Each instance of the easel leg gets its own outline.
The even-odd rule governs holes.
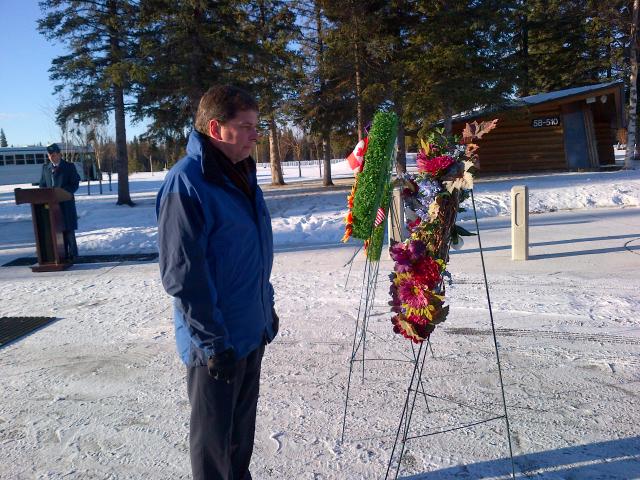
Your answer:
[[[493,338],[498,370],[501,391],[503,404],[505,423],[510,457],[512,470],[512,478],[515,480],[515,466],[513,456],[513,452],[510,434],[510,427],[507,410],[506,403],[500,358],[499,353],[494,320],[493,316],[485,265],[476,208],[473,190],[471,190],[471,196],[474,213],[475,222],[484,279],[486,294]]]
[[[404,450],[409,429],[411,416],[413,412],[417,392],[417,388],[414,388],[414,384],[417,384],[422,373],[422,369],[426,355],[422,354],[427,351],[423,348],[425,344],[420,344],[416,358],[409,386],[407,392],[395,438],[387,469],[385,476],[385,480],[389,479],[389,474],[393,463],[395,451],[398,446],[398,442],[402,431],[402,435],[400,453],[394,478],[397,478]],[[412,390],[414,393],[413,397],[409,413],[409,406]]]

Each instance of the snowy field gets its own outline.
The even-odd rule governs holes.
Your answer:
[[[479,180],[475,195],[503,371],[517,479],[640,479],[640,293],[640,171],[549,174]],[[185,372],[174,351],[170,300],[161,288],[156,263],[80,264],[65,272],[35,274],[25,267],[0,268],[0,316],[46,315],[58,317],[58,321],[0,350],[0,479],[189,479],[188,418]],[[333,166],[337,186],[326,190],[317,184],[318,167],[305,167],[299,179],[297,167],[286,167],[287,188],[269,188],[270,171],[259,171],[273,220],[276,253],[273,278],[282,331],[265,354],[252,473],[256,479],[384,479],[411,370],[412,346],[391,331],[387,304],[389,261],[383,255],[364,365],[357,363],[344,440],[340,441],[348,364],[363,274],[364,259],[358,254],[347,283],[348,263],[358,244],[339,245],[350,175],[344,163]],[[454,283],[446,290],[452,313],[435,331],[423,378],[429,404],[419,397],[413,416],[411,436],[423,435],[501,415],[502,407],[477,238],[468,238],[463,249],[452,254],[450,268]],[[503,421],[497,421],[408,441],[399,478],[418,480],[509,479],[511,469]],[[154,252],[156,235],[154,204],[162,173],[131,175],[132,208],[115,206],[115,191],[97,195],[97,185],[82,186],[77,197],[79,220],[78,242],[81,254]],[[18,257],[35,255],[29,209],[13,203],[13,185],[0,187],[0,264]],[[509,191],[512,185],[529,185],[531,218],[529,262],[510,261]],[[468,215],[461,223],[469,230],[476,229]]]

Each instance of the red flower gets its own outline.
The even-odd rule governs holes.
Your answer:
[[[447,155],[432,158],[428,159],[425,154],[421,154],[419,153],[417,157],[417,163],[418,171],[422,173],[428,173],[432,176],[436,176],[451,166],[455,161],[453,158]]]
[[[402,334],[405,338],[409,339],[415,343],[420,343],[427,339],[434,329],[434,325],[428,323],[424,324],[418,323],[413,323],[410,318],[408,318],[401,314],[394,316],[391,320],[393,327],[393,331],[398,334]]]
[[[419,225],[421,223],[421,219],[419,217],[414,220],[415,221],[409,222],[407,222],[407,227],[409,231],[409,232],[413,232]]]
[[[427,285],[430,290],[434,288],[441,282],[440,267],[431,256],[425,256],[412,265],[413,273],[417,280]]]

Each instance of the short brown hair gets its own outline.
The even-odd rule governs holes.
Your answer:
[[[222,123],[224,123],[234,118],[239,111],[259,111],[258,105],[256,101],[249,93],[244,90],[234,86],[224,85],[215,85],[208,90],[201,98],[195,117],[195,129],[203,134],[208,135],[208,124],[211,119],[215,119]]]

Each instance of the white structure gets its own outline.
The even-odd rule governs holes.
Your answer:
[[[47,152],[45,146],[30,146],[28,147],[0,147],[0,185],[14,184],[35,183],[39,182],[42,170],[42,165],[48,162]],[[92,147],[81,147],[61,142],[59,144],[63,158],[68,161],[73,162],[82,180],[86,180],[84,172],[83,162],[93,163],[94,153]]]
[[[529,211],[528,188],[525,184],[520,186],[513,186],[511,190],[511,223],[512,245],[512,260],[528,260],[529,256]]]

